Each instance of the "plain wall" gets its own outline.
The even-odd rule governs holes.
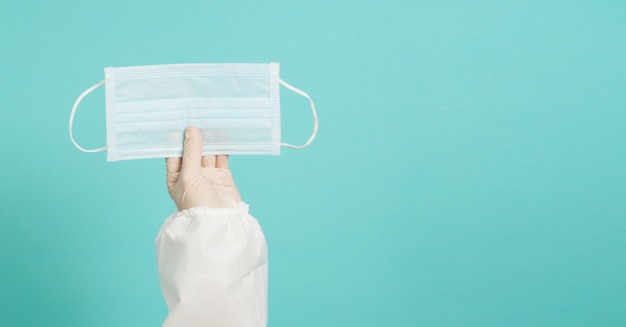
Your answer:
[[[626,326],[626,169],[626,1],[287,1],[2,1],[0,5],[0,326],[159,326],[167,313],[158,282],[153,241],[162,221],[176,209],[166,192],[164,160],[156,159],[108,163],[105,153],[85,154],[74,148],[67,135],[69,112],[78,94],[103,78],[104,67],[175,63],[230,62],[280,62],[282,79],[310,93],[319,109],[319,138],[306,150],[285,149],[280,157],[232,156],[230,165],[243,197],[265,231],[270,251],[269,326]],[[76,116],[75,136],[86,147],[105,146],[104,91],[100,89],[85,99]],[[312,128],[308,101],[282,88],[283,140],[293,143],[305,142]]]

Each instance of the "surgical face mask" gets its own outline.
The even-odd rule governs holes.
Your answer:
[[[75,146],[85,152],[107,151],[107,160],[112,161],[132,159],[182,157],[183,135],[186,126],[197,126],[203,133],[203,155],[221,154],[278,155],[282,146],[300,149],[309,145],[316,136],[318,123],[315,106],[308,94],[279,79],[279,63],[265,64],[184,64],[105,68],[105,79],[86,90],[77,99],[70,114],[69,129],[70,137]],[[106,146],[98,149],[83,149],[74,139],[72,131],[73,119],[78,106],[84,97],[103,84],[105,85],[106,111]],[[313,133],[305,144],[297,146],[281,142],[279,85],[309,99],[314,121]]]

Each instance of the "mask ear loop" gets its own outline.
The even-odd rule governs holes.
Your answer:
[[[308,99],[310,103],[310,105],[314,120],[314,124],[313,131],[310,137],[306,143],[300,146],[296,146],[291,144],[285,143],[281,143],[282,146],[284,146],[297,149],[301,149],[306,147],[310,145],[315,138],[318,130],[318,118],[315,106],[313,101],[309,95],[305,92],[301,90],[296,88],[280,79],[280,84],[284,86],[288,89]]]
[[[76,147],[81,151],[90,153],[99,152],[106,150],[108,148],[105,146],[100,148],[94,149],[86,149],[77,144],[73,136],[73,132],[72,130],[75,113],[79,104],[83,98],[105,83],[105,80],[103,80],[92,86],[83,92],[77,99],[74,104],[70,115],[69,122],[69,135],[71,140]]]

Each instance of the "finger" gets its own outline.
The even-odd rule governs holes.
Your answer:
[[[202,137],[200,131],[195,127],[188,127],[185,131],[184,149],[183,154],[182,166],[182,170],[192,172],[195,170],[200,170],[201,165],[202,141]]]
[[[166,170],[168,175],[179,172],[181,171],[182,158],[178,157],[179,158],[166,158],[165,160],[166,166]]]
[[[180,171],[182,162],[182,158],[178,157],[179,158],[166,158],[166,172],[167,170],[166,179],[166,184],[169,192],[170,192],[177,182],[180,175]]]
[[[229,170],[228,155],[217,155],[216,158],[216,162],[215,167],[217,168],[226,169]]]
[[[203,156],[202,159],[202,167],[209,168],[215,168],[216,162],[216,156],[214,155],[209,155],[207,156]]]

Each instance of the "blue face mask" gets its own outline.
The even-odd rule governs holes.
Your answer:
[[[85,152],[107,151],[107,161],[135,159],[178,157],[182,156],[183,133],[186,126],[196,126],[203,132],[203,155],[218,154],[238,154],[279,155],[281,146],[304,148],[312,142],[317,133],[318,121],[315,106],[308,94],[279,79],[279,63],[264,64],[184,64],[105,68],[105,79],[83,92],[77,99],[72,109],[69,124],[70,137],[75,146]],[[84,97],[103,84],[105,85],[107,146],[96,149],[83,149],[73,138],[72,127],[76,109]],[[297,146],[281,142],[279,85],[309,99],[314,121],[313,133],[305,144]]]

